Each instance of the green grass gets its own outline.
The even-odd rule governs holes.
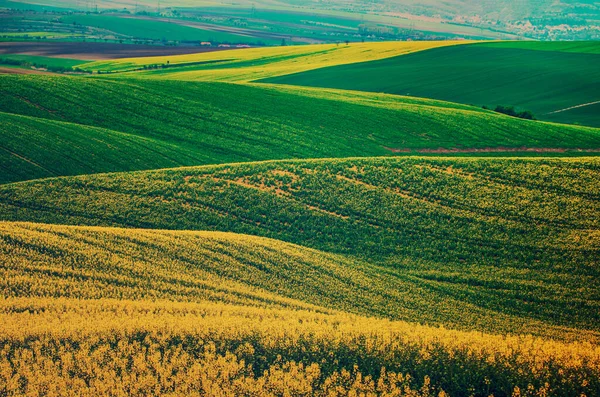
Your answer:
[[[68,69],[84,64],[89,62],[75,59],[49,57],[28,55],[14,54],[0,54],[0,65],[7,61],[17,61],[32,64],[30,65],[35,65],[47,67],[59,67]]]
[[[525,41],[512,41],[510,42],[500,42],[482,43],[478,46],[493,48],[504,49],[517,49],[541,51],[576,53],[600,54],[600,43],[596,41],[567,41],[547,42]]]
[[[74,15],[61,18],[64,24],[71,24],[75,23],[79,24],[108,30],[109,31],[139,39],[154,40],[185,41],[204,41],[238,43],[256,43],[260,41],[272,44],[279,44],[280,40],[276,41],[240,35],[224,32],[205,30],[163,21],[139,19],[123,17],[99,15]]]
[[[561,337],[596,330],[598,304],[598,212],[600,164],[597,159],[516,159],[380,158],[367,159],[272,162],[61,178],[11,184],[0,187],[0,219],[63,224],[133,227],[150,229],[215,230],[269,237],[370,263],[390,278],[425,290],[421,293],[410,293],[399,284],[393,288],[407,292],[402,310],[390,306],[389,317],[498,333],[511,332]],[[452,301],[448,305],[433,303],[442,298]],[[423,294],[431,294],[426,303],[418,303]]]
[[[72,1],[64,3],[59,4],[58,8],[55,1],[45,3],[41,1],[42,4],[35,2],[24,2],[8,0],[0,0],[0,8],[3,8],[17,10],[33,10],[37,12],[51,11],[54,12],[68,12],[73,10],[72,5],[74,5]]]
[[[194,163],[196,159],[177,146],[150,139],[105,129],[32,117],[0,113],[2,140],[0,144],[0,166],[2,183],[64,175],[72,175],[102,172],[147,169],[178,166],[187,163]]]
[[[376,11],[369,5],[344,4],[333,5],[316,2],[311,4],[294,2],[250,1],[246,0],[230,4],[222,3],[217,4],[213,1],[192,1],[188,0],[178,1],[169,0],[163,7],[183,8],[183,13],[189,10],[198,10],[231,18],[243,18],[249,14],[260,22],[264,18],[274,31],[280,31],[285,30],[287,24],[300,22],[304,20],[329,21],[335,25],[354,26],[365,23],[415,30],[426,33],[432,33],[438,36],[480,38],[503,38],[511,33],[500,32],[484,27],[480,27],[452,24],[439,21],[409,19],[386,15]],[[35,0],[35,4],[44,4],[48,7],[30,4],[16,3],[0,0],[13,5],[13,8],[33,8],[41,10],[59,6],[66,9],[89,10],[89,5],[73,0]],[[148,11],[152,13],[156,12],[157,4],[154,0],[146,1],[120,0],[108,3],[98,3],[100,10],[107,9],[127,8],[131,13],[138,5],[140,10]],[[252,6],[256,7],[256,12],[252,13]],[[25,0],[33,4],[33,0]]]
[[[414,154],[421,150],[444,148],[567,148],[600,149],[600,134],[597,129],[523,121],[474,108],[438,101],[373,94],[258,85],[240,85],[220,83],[195,83],[174,81],[116,80],[66,76],[1,76],[0,83],[4,94],[0,99],[0,108],[15,114],[0,113],[3,122],[0,129],[5,137],[0,154],[5,171],[0,179],[2,183],[50,176],[248,161],[293,158],[368,156],[394,155],[391,149],[404,150]]]
[[[596,66],[600,61],[600,43],[510,43],[478,44],[442,48],[370,62],[332,67],[262,80],[272,83],[359,90],[425,97],[482,106],[510,105],[532,111],[538,119],[567,123],[579,123],[600,127],[600,114],[592,107],[582,109],[576,113],[565,112],[548,114],[559,110],[600,100],[600,69]]]

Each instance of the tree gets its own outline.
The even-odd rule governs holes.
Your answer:
[[[513,106],[508,106],[498,105],[493,111],[504,114],[513,117],[522,118],[520,119],[536,120],[532,112],[528,110],[520,111],[522,112],[517,112]],[[485,105],[483,109],[488,109]]]
[[[518,116],[516,112],[514,108],[515,107],[509,106],[498,105],[497,107],[496,105],[495,112],[496,112],[508,115],[514,117]]]
[[[535,120],[535,118],[532,112],[528,110],[527,110],[519,113],[518,113],[517,117],[524,119],[533,120]]]

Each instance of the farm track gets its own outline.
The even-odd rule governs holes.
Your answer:
[[[596,102],[592,102],[579,105],[573,106],[563,109],[562,109],[547,113],[548,115],[553,114],[564,112],[571,110],[589,106],[600,104],[600,101],[594,101]]]

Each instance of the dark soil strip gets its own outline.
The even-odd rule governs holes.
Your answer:
[[[445,148],[429,149],[419,149],[395,148],[383,147],[393,153],[410,153],[414,152],[419,153],[432,153],[436,154],[453,153],[494,153],[517,152],[548,153],[582,152],[600,152],[600,148],[542,148],[520,147],[496,147],[474,148],[453,148],[449,149]]]
[[[77,59],[84,60],[103,60],[136,57],[163,56],[190,54],[222,50],[225,48],[193,46],[163,46],[107,43],[85,42],[0,42],[0,55],[7,54],[18,54]]]

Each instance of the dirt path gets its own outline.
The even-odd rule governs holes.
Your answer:
[[[0,74],[52,74],[50,73],[45,71],[30,69],[16,68],[4,67],[0,66]]]
[[[548,115],[555,114],[567,111],[574,109],[585,107],[597,104],[600,104],[600,101],[594,101],[596,102],[592,102],[584,104],[574,106],[547,113],[545,114]]]

